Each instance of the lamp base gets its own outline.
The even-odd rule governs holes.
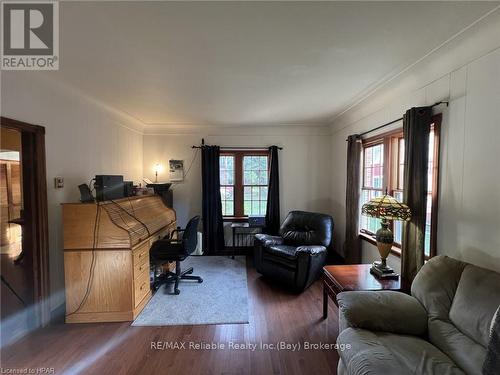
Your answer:
[[[375,261],[370,269],[370,273],[379,278],[384,279],[398,278],[399,276],[393,269],[385,264],[385,262],[379,261]]]

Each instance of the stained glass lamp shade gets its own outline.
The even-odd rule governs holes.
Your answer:
[[[362,206],[362,215],[389,220],[393,220],[406,221],[410,220],[411,216],[411,212],[410,208],[406,205],[398,201],[393,197],[387,194],[382,196],[376,197],[367,203]]]
[[[373,217],[381,219],[381,228],[377,231],[376,236],[377,247],[381,257],[381,261],[374,262],[371,269],[372,273],[379,277],[398,277],[391,268],[387,266],[386,261],[392,247],[394,240],[393,232],[389,228],[389,220],[408,221],[411,217],[411,211],[408,206],[398,201],[392,196],[386,194],[382,196],[374,198],[362,206],[362,214],[366,216]]]

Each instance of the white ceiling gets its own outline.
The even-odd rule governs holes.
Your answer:
[[[60,71],[48,73],[53,78],[62,80],[109,105],[127,113],[148,124],[268,125],[273,124],[323,124],[351,104],[355,98],[378,82],[400,71],[495,7],[499,3],[467,2],[403,2],[397,3],[363,2],[160,2],[61,2],[61,43]]]

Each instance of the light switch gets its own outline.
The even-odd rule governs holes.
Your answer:
[[[59,189],[64,187],[64,181],[63,177],[55,177],[54,180],[54,185],[55,189]]]

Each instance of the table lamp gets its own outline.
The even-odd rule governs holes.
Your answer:
[[[374,198],[362,206],[362,214],[369,217],[381,218],[381,227],[376,233],[376,239],[377,247],[382,261],[375,261],[372,265],[370,272],[376,276],[383,278],[392,278],[400,276],[390,267],[386,265],[386,260],[392,247],[394,240],[394,236],[392,232],[389,228],[389,220],[409,221],[411,217],[411,209],[407,206],[386,193],[385,195]]]
[[[155,173],[155,183],[159,182],[158,181],[158,173],[163,171],[163,166],[161,164],[157,163],[157,165],[156,163],[153,169]]]

